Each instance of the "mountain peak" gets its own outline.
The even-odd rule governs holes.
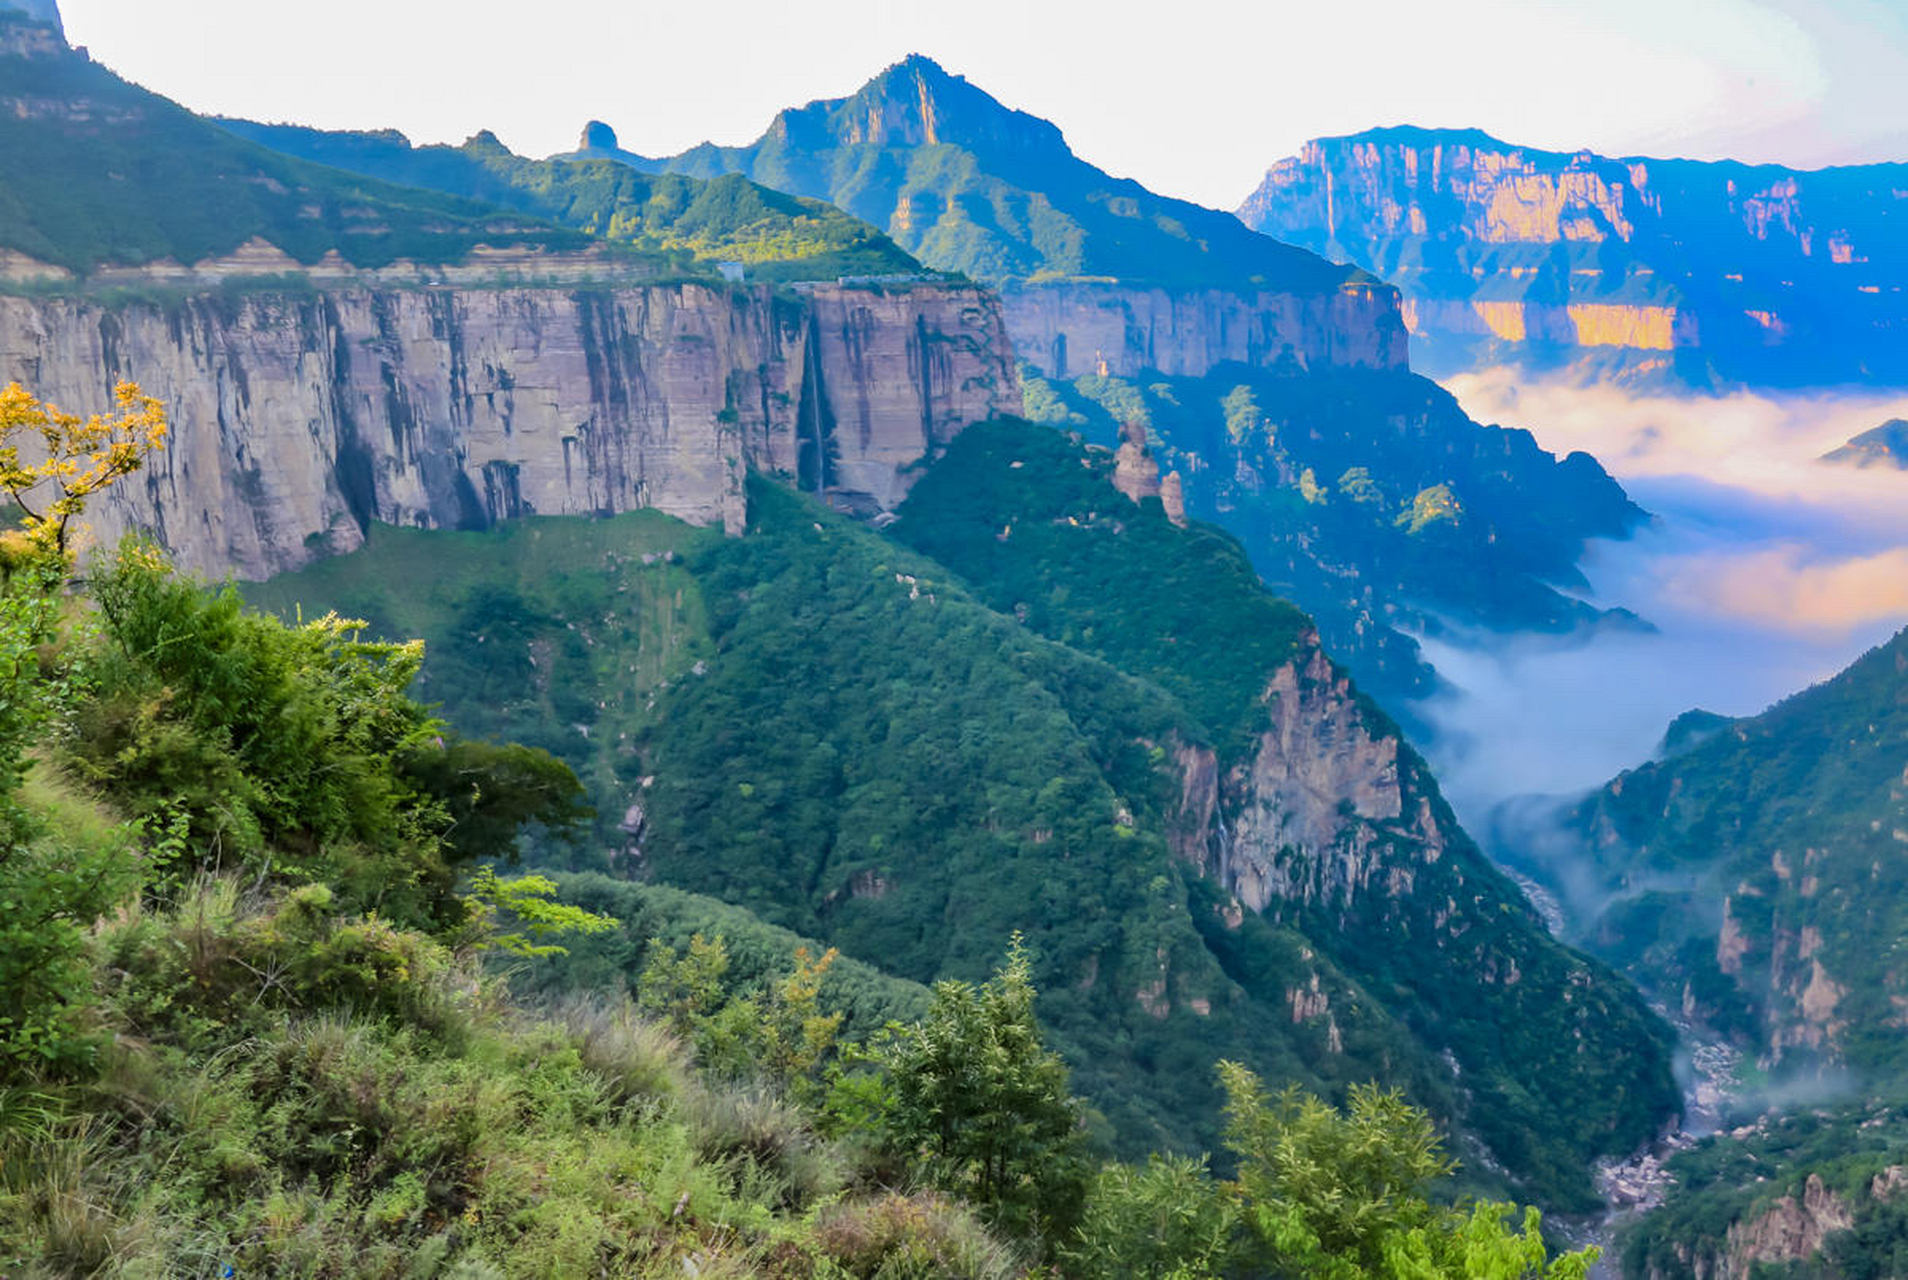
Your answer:
[[[1047,120],[1008,107],[961,76],[950,72],[928,55],[913,53],[884,69],[848,99],[813,103],[797,112],[784,112],[777,122],[779,131],[799,130],[819,124],[839,144],[896,147],[948,144],[996,152],[1064,152],[1065,142],[1060,130]]]
[[[620,150],[617,134],[611,126],[601,121],[593,120],[586,123],[580,136],[578,147],[579,151],[605,151],[612,152]]]

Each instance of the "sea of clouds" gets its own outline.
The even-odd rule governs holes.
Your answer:
[[[1519,796],[1581,794],[1651,756],[1672,717],[1695,706],[1729,715],[1748,715],[1833,674],[1908,622],[1908,471],[1825,464],[1820,455],[1892,417],[1908,417],[1908,397],[1857,392],[1813,395],[1635,396],[1616,389],[1537,381],[1497,370],[1448,379],[1445,384],[1477,420],[1526,427],[1557,454],[1579,449],[1596,456],[1655,519],[1632,539],[1593,543],[1583,563],[1596,605],[1628,608],[1652,624],[1653,630],[1603,626],[1568,637],[1501,636],[1452,629],[1423,641],[1447,688],[1418,708],[1438,730],[1430,754],[1448,794],[1466,823],[1482,831],[1500,805]]]

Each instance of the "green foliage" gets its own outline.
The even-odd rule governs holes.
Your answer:
[[[130,543],[95,569],[90,584],[103,625],[85,665],[98,694],[76,709],[63,757],[90,783],[108,790],[138,819],[163,825],[181,816],[195,853],[192,865],[171,867],[173,879],[204,871],[240,869],[259,877],[334,880],[354,901],[378,906],[396,919],[452,921],[462,912],[452,895],[454,851],[439,838],[449,824],[443,806],[405,779],[401,763],[417,753],[436,750],[437,724],[405,694],[422,656],[422,645],[366,642],[358,637],[363,625],[330,615],[297,628],[245,610],[234,589],[211,594],[177,575],[149,548]]]
[[[600,935],[616,928],[619,922],[611,917],[591,913],[577,906],[552,900],[558,886],[549,878],[535,874],[501,879],[491,866],[481,867],[472,875],[466,901],[484,944],[524,958],[543,958],[567,953],[567,947],[542,941],[555,935]],[[487,927],[500,915],[520,923],[525,933],[493,932]]]
[[[1449,485],[1443,483],[1420,490],[1412,499],[1408,509],[1400,512],[1394,522],[1410,536],[1419,536],[1429,526],[1441,522],[1455,525],[1460,523],[1462,510]]]
[[[0,583],[0,1091],[34,1070],[69,1071],[89,1064],[98,1045],[84,1019],[84,997],[91,978],[85,936],[93,921],[116,904],[139,879],[131,854],[134,833],[88,812],[85,800],[69,793],[41,769],[29,777],[29,753],[49,729],[71,713],[81,691],[62,656],[47,652],[56,637],[66,565],[49,547],[23,547]],[[0,1138],[5,1138],[8,1121],[0,1114]]]
[[[529,845],[543,866],[584,865],[600,870],[631,841],[629,813],[646,772],[637,749],[658,712],[658,694],[677,681],[694,679],[694,665],[713,656],[701,586],[685,567],[687,554],[721,536],[645,510],[600,521],[532,517],[487,533],[426,532],[373,525],[361,552],[320,561],[303,571],[246,587],[246,599],[288,620],[338,609],[368,620],[372,634],[423,638],[427,657],[413,687],[418,697],[442,706],[471,738],[506,740],[549,752],[582,778],[598,813],[589,844],[554,844],[540,831],[529,832]],[[448,803],[454,818],[470,787],[458,769],[467,752],[504,753],[505,775],[522,774],[555,804],[564,805],[559,775],[546,773],[523,748],[466,747],[452,740],[443,756],[422,755],[409,765],[413,777]],[[453,843],[463,840],[463,822],[450,829]]]
[[[1237,1250],[1238,1212],[1234,1201],[1211,1175],[1200,1158],[1153,1155],[1143,1167],[1115,1163],[1103,1167],[1090,1187],[1074,1241],[1062,1249],[1066,1273],[1088,1280],[1193,1280],[1216,1275]]]
[[[0,245],[81,274],[107,264],[138,265],[168,258],[186,265],[231,253],[252,238],[263,238],[306,267],[335,250],[355,266],[375,268],[404,259],[428,265],[460,261],[477,245],[557,250],[582,248],[590,242],[578,232],[534,223],[471,201],[366,180],[280,155],[233,136],[160,96],[131,85],[82,55],[64,50],[34,56],[0,55],[0,76],[12,96],[39,106],[0,117],[0,164],[9,179],[0,194]],[[0,13],[0,29],[12,33],[25,18]]]
[[[1450,396],[1427,379],[1401,373],[1224,365],[1199,378],[1145,374],[1125,379],[1023,368],[1029,419],[1081,433],[1091,443],[1116,448],[1124,421],[1144,422],[1161,471],[1180,473],[1190,514],[1219,525],[1238,539],[1267,583],[1314,618],[1331,652],[1394,711],[1429,692],[1429,676],[1405,630],[1427,626],[1430,614],[1479,620],[1501,628],[1567,630],[1594,619],[1595,613],[1555,588],[1580,584],[1576,567],[1587,538],[1621,535],[1641,514],[1586,454],[1559,459],[1541,449],[1527,432],[1473,424]]]
[[[804,280],[919,272],[919,264],[879,231],[822,201],[782,194],[732,173],[706,181],[678,174],[648,174],[611,159],[577,158],[530,159],[514,155],[487,131],[460,145],[415,147],[397,133],[333,133],[300,127],[225,120],[224,128],[278,151],[381,180],[470,198],[522,211],[621,244],[688,263],[743,262],[753,279]]]
[[[927,1017],[914,1025],[895,1029],[875,1044],[873,1059],[886,1076],[877,1121],[888,1141],[918,1158],[935,1184],[971,1203],[1015,1237],[1052,1241],[1063,1237],[1078,1215],[1087,1172],[1080,1105],[1069,1093],[1067,1067],[1045,1045],[1035,1017],[1031,959],[1017,936],[1000,971],[979,987],[955,980],[937,983]]]
[[[1155,502],[1139,508],[1110,485],[1113,458],[1105,452],[1085,452],[1061,435],[1008,420],[970,426],[912,492],[894,532],[899,539],[961,575],[988,604],[1035,632],[1106,660],[1169,690],[1235,754],[1259,726],[1259,698],[1268,674],[1294,657],[1309,621],[1298,609],[1265,591],[1239,544],[1210,526],[1176,529]],[[1200,602],[1200,607],[1138,608],[1136,584],[1154,601]]]
[[[1444,1208],[1427,1199],[1431,1188],[1452,1171],[1428,1115],[1404,1102],[1397,1093],[1370,1085],[1352,1089],[1345,1113],[1291,1088],[1270,1098],[1257,1078],[1234,1063],[1219,1067],[1228,1095],[1228,1146],[1239,1159],[1239,1174],[1231,1189],[1239,1202],[1249,1264],[1277,1274],[1331,1280],[1430,1280],[1434,1277],[1465,1278],[1581,1280],[1598,1254],[1593,1248],[1550,1261],[1536,1210],[1526,1210],[1519,1228],[1506,1224],[1515,1206],[1488,1202]]]
[[[1900,778],[1908,750],[1908,631],[1865,654],[1846,670],[1758,715],[1730,721],[1702,715],[1679,717],[1668,757],[1629,771],[1565,815],[1566,826],[1580,837],[1563,847],[1573,876],[1589,869],[1586,942],[1645,981],[1675,994],[1712,1026],[1765,1053],[1779,1043],[1784,1070],[1807,1074],[1825,1058],[1856,1069],[1889,1091],[1908,1078],[1908,1049],[1895,1024],[1908,989],[1900,942],[1908,933],[1908,868],[1897,833],[1908,830],[1908,797]],[[1834,993],[1832,1010],[1809,1014],[1802,998],[1812,982],[1818,994]],[[1639,882],[1650,891],[1610,894]]]

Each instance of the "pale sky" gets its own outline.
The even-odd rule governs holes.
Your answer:
[[[1263,169],[1310,138],[1395,123],[1481,128],[1512,141],[1559,149],[1770,161],[1802,166],[1908,157],[1908,0],[1152,0],[958,0],[539,0],[534,5],[496,0],[61,0],[70,38],[123,75],[202,111],[335,128],[400,127],[417,142],[456,141],[487,127],[522,154],[568,150],[587,119],[608,121],[629,150],[668,155],[701,141],[753,141],[778,108],[845,94],[907,52],[924,52],[1009,104],[1055,120],[1083,158],[1163,192],[1231,209],[1255,186]]]

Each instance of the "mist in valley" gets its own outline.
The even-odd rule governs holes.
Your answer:
[[[1594,542],[1582,563],[1594,605],[1632,610],[1647,626],[1608,622],[1569,636],[1499,635],[1446,627],[1422,638],[1426,655],[1443,676],[1444,689],[1417,708],[1437,730],[1429,754],[1459,816],[1481,836],[1497,823],[1507,802],[1537,813],[1531,798],[1580,795],[1652,756],[1672,718],[1693,707],[1733,716],[1750,715],[1838,671],[1908,622],[1908,471],[1821,464],[1819,455],[1891,417],[1908,416],[1908,398],[1853,394],[1779,398],[1743,393],[1725,397],[1638,397],[1610,389],[1518,380],[1501,370],[1446,383],[1478,420],[1528,428],[1551,451],[1590,451],[1612,471],[1654,520],[1629,540]]]

